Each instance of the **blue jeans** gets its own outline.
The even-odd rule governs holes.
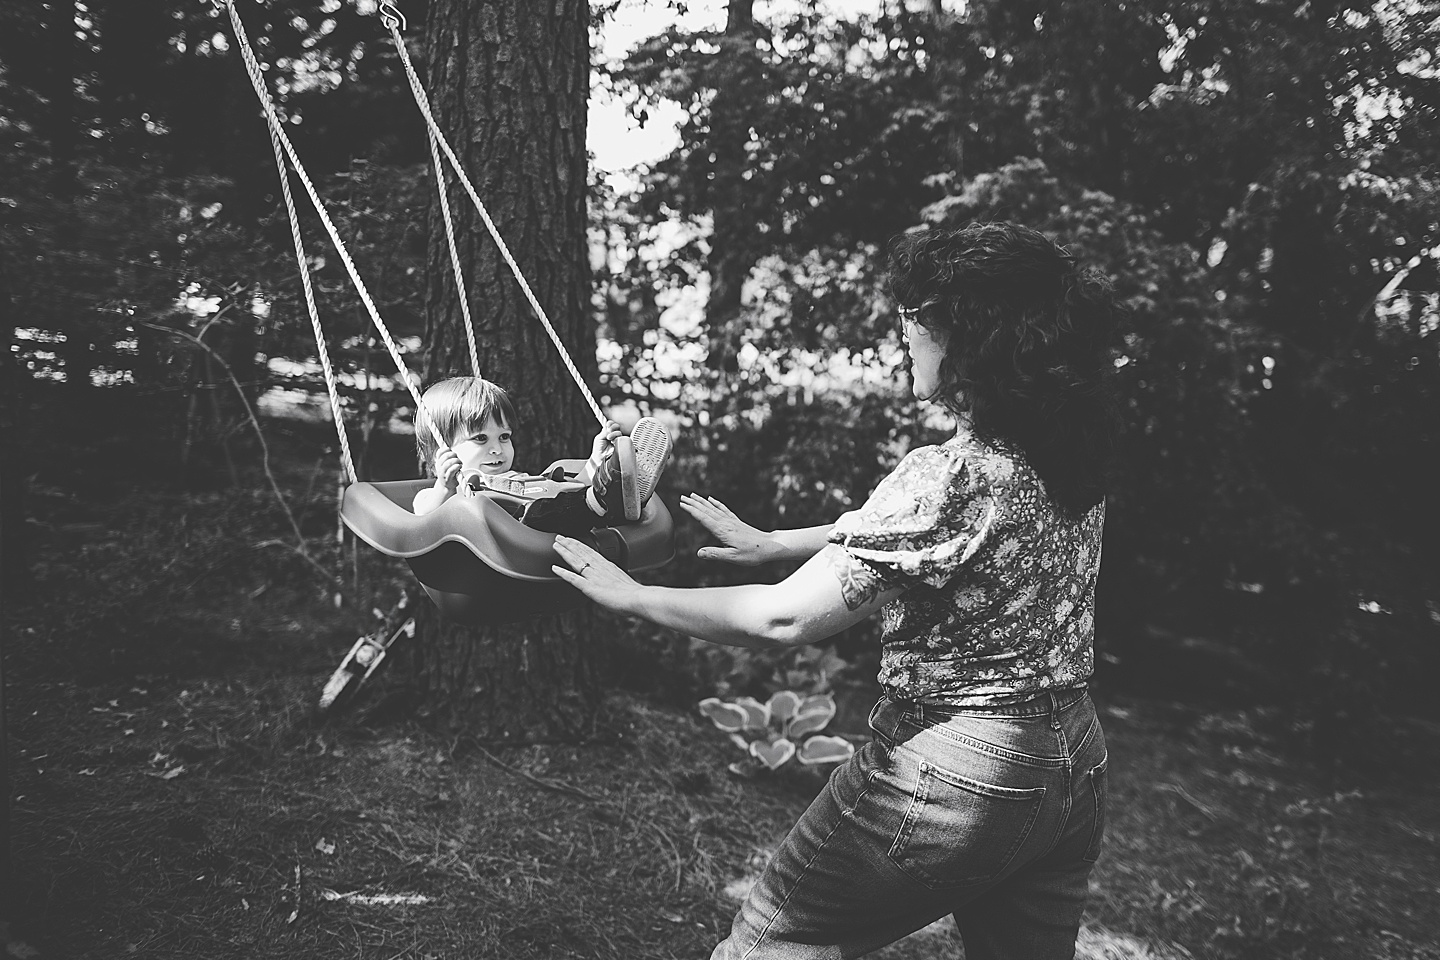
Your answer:
[[[1103,733],[1087,691],[1077,688],[1002,707],[955,709],[883,699],[872,710],[869,724],[878,736],[835,772],[780,846],[736,915],[729,938],[715,948],[711,960],[828,960],[862,956],[952,913],[963,938],[967,960],[1071,960],[1092,868],[1099,852],[1105,824],[1107,754]]]

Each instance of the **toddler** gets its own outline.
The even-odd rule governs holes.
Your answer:
[[[436,478],[435,484],[417,493],[412,510],[418,515],[428,514],[457,493],[461,483],[513,494],[549,487],[544,481],[565,479],[558,467],[548,479],[513,470],[513,428],[517,421],[512,402],[503,388],[480,377],[454,377],[432,385],[424,395],[424,405],[440,436],[449,440],[441,446],[434,432],[422,426],[416,432],[420,455]],[[671,441],[663,426],[651,417],[642,418],[632,432],[633,463],[624,460],[616,440],[623,435],[617,423],[608,420],[593,440],[591,455],[578,479],[585,488],[564,490],[528,502],[519,518],[534,529],[575,536],[593,528],[637,520],[667,462]]]

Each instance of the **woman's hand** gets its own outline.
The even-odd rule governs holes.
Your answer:
[[[624,613],[637,613],[640,585],[617,566],[580,541],[562,535],[555,538],[555,551],[567,566],[553,565],[552,572],[578,589],[594,602],[613,610]]]
[[[709,530],[712,535],[721,541],[722,546],[703,547],[696,552],[699,559],[712,559],[747,566],[758,565],[777,558],[776,546],[772,534],[761,531],[739,519],[724,503],[713,497],[704,497],[691,493],[681,497],[680,504],[683,509]]]

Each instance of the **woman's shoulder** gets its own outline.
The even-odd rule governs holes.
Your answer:
[[[836,523],[837,536],[850,536],[862,530],[882,531],[887,535],[900,532],[907,536],[943,525],[945,518],[961,504],[978,499],[986,482],[981,474],[975,471],[976,451],[953,439],[944,443],[912,448],[891,472],[883,478],[861,507],[841,516]]]
[[[1004,487],[1022,478],[1029,470],[1023,456],[1008,444],[987,439],[963,430],[942,443],[913,449],[904,456],[890,476],[904,480],[920,480],[941,481],[949,485],[958,482],[968,486],[982,485],[989,488]]]

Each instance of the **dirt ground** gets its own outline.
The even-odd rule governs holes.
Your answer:
[[[4,635],[13,886],[0,925],[8,956],[47,958],[516,958],[704,958],[727,929],[737,901],[822,780],[802,770],[745,782],[725,773],[734,747],[695,710],[617,689],[589,743],[501,748],[431,731],[366,692],[340,713],[318,712],[320,688],[367,621],[368,611],[335,600],[312,566],[278,542],[285,526],[264,516],[266,492],[144,496],[110,504],[44,487],[35,491],[35,589],[7,603]],[[1111,820],[1078,953],[1081,958],[1272,958],[1440,960],[1440,729],[1420,722],[1394,721],[1384,747],[1403,761],[1362,771],[1324,763],[1313,730],[1304,751],[1286,711],[1143,698],[1104,687],[1096,691],[1111,750]],[[942,922],[878,953],[885,960],[963,957],[954,926]],[[334,520],[321,510],[297,515],[308,536],[324,537]]]
[[[702,958],[724,933],[738,897],[821,781],[806,773],[744,783],[725,774],[730,747],[702,718],[619,693],[609,702],[601,736],[589,744],[498,749],[427,732],[410,722],[317,717],[312,705],[327,671],[316,657],[294,670],[88,684],[28,677],[11,688],[15,858],[19,906],[10,929],[41,957]],[[1111,746],[1113,818],[1081,944],[1083,958],[1206,957],[1440,958],[1440,811],[1429,789],[1358,782],[1279,755],[1256,714],[1113,698],[1101,704]],[[962,956],[957,936],[943,922],[878,954],[890,960]]]

